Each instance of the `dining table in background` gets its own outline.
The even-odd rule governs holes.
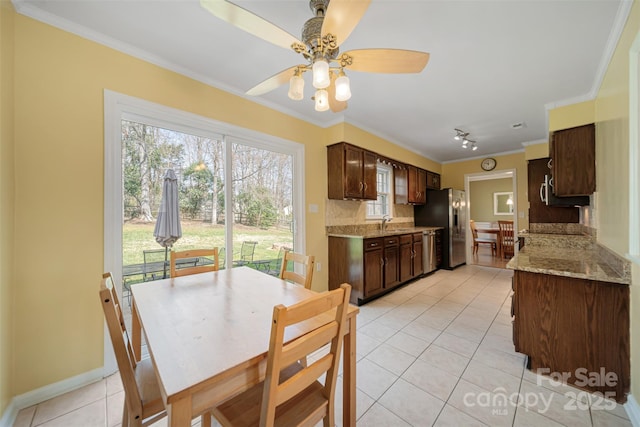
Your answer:
[[[168,426],[173,427],[189,427],[191,420],[230,398],[246,390],[264,379],[270,336],[273,309],[276,304],[290,305],[312,296],[315,292],[247,267],[218,270],[219,271],[141,283],[133,286],[132,342],[137,360],[141,354],[141,338],[144,331],[149,352],[153,362],[168,416]],[[356,319],[359,309],[350,305],[347,316],[348,323],[343,343],[343,426],[355,426],[356,380]],[[285,339],[290,340],[299,337],[313,328],[312,321],[286,331]]]

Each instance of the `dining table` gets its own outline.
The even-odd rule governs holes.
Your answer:
[[[503,255],[501,238],[500,233],[500,229],[496,227],[496,228],[490,227],[492,228],[477,228],[476,231],[478,233],[492,234],[496,236],[496,254],[498,258],[502,259]]]
[[[264,380],[274,305],[282,304],[288,306],[315,295],[314,291],[244,266],[229,269],[140,283],[131,287],[133,299],[131,340],[136,359],[140,360],[142,338],[144,334],[167,413],[169,427],[191,427],[191,420]],[[356,318],[359,308],[349,305],[343,345],[343,426],[356,426]],[[308,321],[287,329],[284,341],[296,339],[313,329],[313,322]]]

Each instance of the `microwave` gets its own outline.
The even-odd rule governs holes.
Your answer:
[[[549,206],[560,207],[565,207],[586,206],[590,205],[590,196],[580,196],[556,197],[553,193],[553,178],[549,175],[545,175],[545,179],[540,188],[540,197],[543,203]]]

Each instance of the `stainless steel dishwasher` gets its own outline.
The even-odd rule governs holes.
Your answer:
[[[436,257],[436,253],[435,240],[436,230],[427,230],[423,232],[423,264],[424,274],[429,273],[437,269]]]

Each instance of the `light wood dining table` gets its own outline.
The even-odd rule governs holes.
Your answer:
[[[141,337],[144,332],[168,416],[168,425],[172,427],[189,427],[192,419],[264,380],[273,309],[276,304],[290,305],[314,295],[313,291],[247,267],[239,267],[219,271],[141,283],[132,286],[132,342],[137,359],[141,354]],[[343,343],[343,426],[356,426],[356,316],[360,309],[350,305],[347,316],[348,323]],[[313,328],[313,323],[307,323],[287,331],[285,340],[295,339]]]

